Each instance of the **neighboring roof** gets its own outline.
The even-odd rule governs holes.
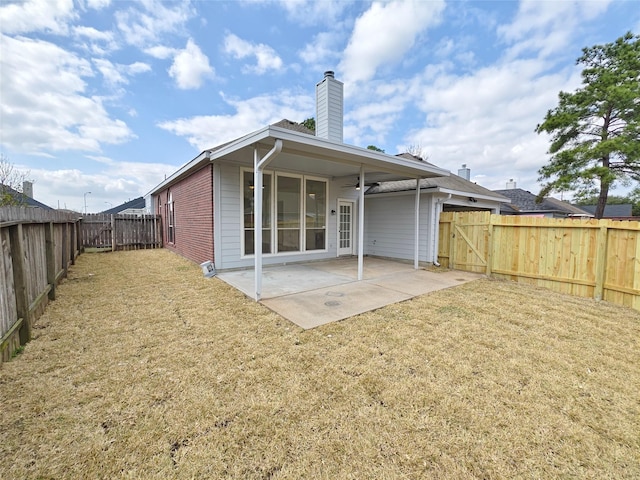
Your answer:
[[[139,197],[134,199],[100,213],[107,214],[116,214],[125,210],[130,209],[142,209],[146,208],[146,204],[143,197]]]
[[[420,189],[433,189],[445,193],[460,194],[466,196],[472,196],[484,199],[497,201],[506,203],[510,202],[509,198],[503,196],[454,174],[444,177],[439,177],[420,179]],[[415,191],[415,180],[406,180],[383,182],[372,186],[366,191],[366,195],[406,191]],[[414,160],[429,165],[433,165],[410,154],[407,153],[396,156]]]
[[[296,122],[291,121],[287,119],[283,119],[271,125],[272,126],[284,128],[301,133],[304,133],[310,135],[315,136],[315,131],[311,130],[304,125]]]
[[[550,197],[546,197],[539,203],[536,202],[537,196],[528,191],[518,188],[513,189],[494,190],[494,192],[510,199],[512,204],[504,209],[502,213],[507,213],[511,211],[514,213],[525,213],[534,212],[541,213],[545,212],[552,213],[558,213],[566,215],[589,215],[589,212],[563,201]]]
[[[21,193],[10,187],[2,184],[0,184],[0,193],[8,193],[11,197],[15,199],[18,204],[41,208],[47,210],[53,210],[53,208]]]
[[[304,169],[306,164],[308,170],[321,175],[344,176],[357,175],[362,165],[368,172],[367,181],[394,180],[411,177],[429,177],[450,176],[449,171],[425,162],[418,162],[409,159],[329,140],[302,132],[291,122],[285,127],[270,125],[229,142],[204,151],[154,188],[148,194],[155,194],[170,186],[210,163],[219,160],[226,160],[248,165],[246,158],[253,158],[252,152],[255,145],[265,152],[275,146],[277,141],[282,142],[281,153],[271,161],[272,169],[276,165],[286,169],[297,168]],[[318,162],[319,158],[327,162]]]
[[[632,204],[628,204],[610,205],[606,205],[604,210],[603,217],[628,217],[632,216]],[[594,215],[597,205],[587,205],[585,206],[580,206],[580,208]]]

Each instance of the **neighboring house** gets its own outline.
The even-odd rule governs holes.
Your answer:
[[[19,192],[12,188],[6,185],[0,184],[0,194],[4,195],[8,194],[12,199],[16,205],[41,208],[47,210],[53,210],[51,207],[38,201],[33,198],[33,186],[32,182],[25,181],[23,185],[23,193]]]
[[[540,203],[536,202],[537,196],[528,191],[518,188],[511,188],[503,190],[494,190],[493,192],[510,199],[512,203],[501,205],[501,214],[506,215],[515,215],[557,218],[576,217],[589,217],[594,216],[581,208],[551,197],[544,198]]]
[[[619,218],[632,217],[632,212],[633,204],[624,204],[614,205],[606,204],[603,214],[603,218]],[[595,215],[596,205],[586,205],[578,207],[588,212],[592,215]]]
[[[214,261],[217,270],[255,267],[256,299],[260,298],[262,265],[328,259],[344,255],[359,255],[358,279],[362,278],[362,256],[369,254],[414,261],[415,267],[420,262],[437,262],[437,218],[444,205],[479,206],[496,212],[504,198],[468,182],[447,183],[449,171],[407,155],[395,156],[343,143],[343,84],[334,78],[333,72],[325,72],[325,78],[316,85],[316,135],[299,124],[284,120],[203,152],[148,193],[149,208],[163,217],[165,247],[196,262]],[[422,179],[420,191],[416,191],[416,179]]]
[[[147,211],[145,200],[142,196],[134,199],[117,206],[101,212],[103,214],[119,214],[140,215],[144,215]]]

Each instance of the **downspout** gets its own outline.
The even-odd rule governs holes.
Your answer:
[[[283,141],[276,138],[274,146],[262,159],[259,159],[258,146],[254,145],[254,210],[255,214],[254,219],[254,259],[255,281],[255,299],[257,302],[261,300],[262,280],[262,223],[263,201],[263,169],[282,151]]]
[[[436,209],[434,217],[434,239],[433,246],[434,244],[433,257],[433,265],[437,267],[441,266],[438,261],[439,237],[439,222],[440,214],[442,210],[442,205],[446,202],[452,198],[452,194],[448,194],[447,198],[440,198],[436,200]]]

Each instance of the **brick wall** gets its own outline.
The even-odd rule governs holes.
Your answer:
[[[210,164],[158,194],[156,204],[157,211],[162,217],[164,247],[198,263],[214,259],[213,230],[213,166]],[[171,193],[174,202],[175,226],[174,243],[168,243],[168,222],[166,205],[169,197]]]

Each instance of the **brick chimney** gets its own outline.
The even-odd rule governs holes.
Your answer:
[[[324,79],[316,85],[316,136],[324,138],[336,142],[343,143],[343,83],[335,79],[333,70],[324,72]]]

